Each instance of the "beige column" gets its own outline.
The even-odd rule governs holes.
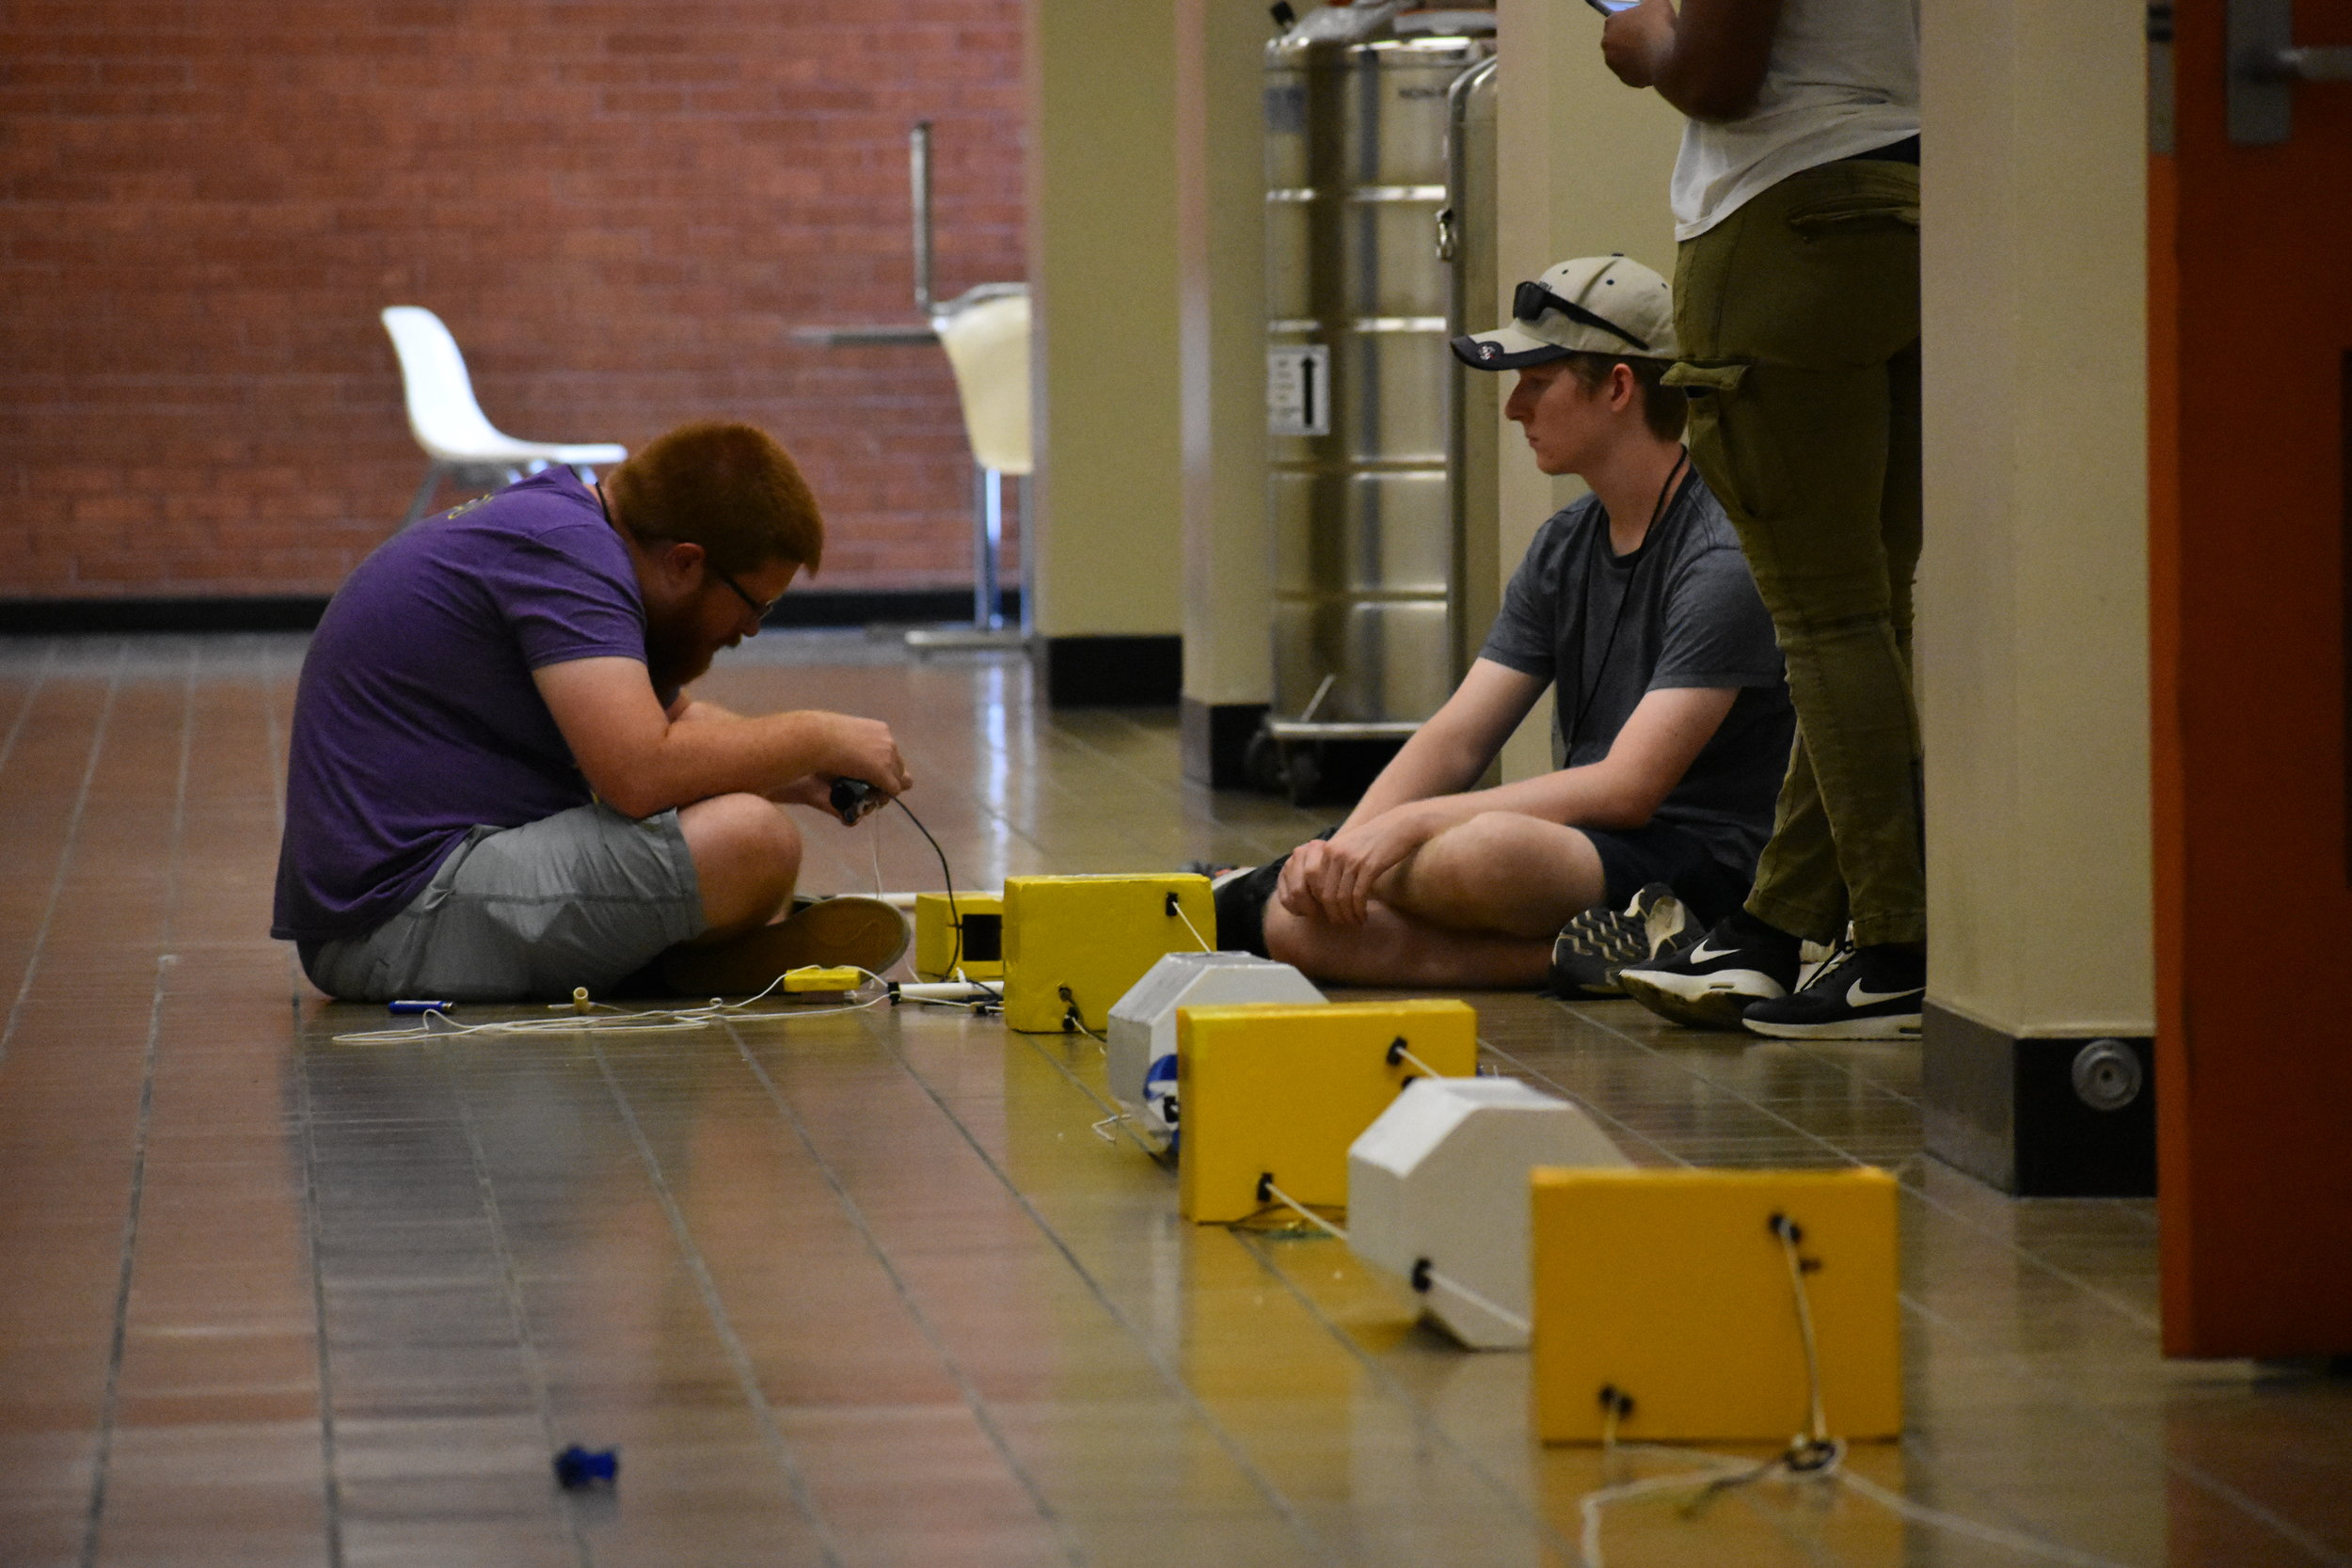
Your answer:
[[[1263,7],[1228,0],[1176,0],[1176,245],[1183,534],[1183,704],[1185,773],[1200,782],[1239,784],[1239,754],[1270,696],[1271,560],[1266,495],[1266,368],[1263,95],[1264,50],[1273,29]]]
[[[2021,1040],[2149,1036],[2153,1027],[2147,667],[2144,7],[2123,0],[2051,7],[2041,0],[1925,0],[1922,8],[1926,552],[1919,579],[1917,674],[1925,743],[1931,953],[1928,1058],[1931,1146],[2004,1185],[2016,1163],[2002,1144],[2032,1131],[2003,1126],[2016,1099],[2008,1062]]]
[[[1575,256],[1621,252],[1672,277],[1675,249],[1668,187],[1683,119],[1653,92],[1626,88],[1601,63],[1598,43],[1601,18],[1588,7],[1565,0],[1499,0],[1498,288],[1505,297],[1518,279],[1534,277],[1554,261]],[[1496,560],[1505,582],[1544,519],[1585,492],[1581,481],[1548,479],[1534,467],[1518,428],[1504,423],[1502,433]],[[1550,769],[1550,704],[1542,703],[1505,749],[1502,774],[1511,781]]]
[[[1028,125],[1027,231],[1034,317],[1033,386],[1037,469],[1032,499],[1034,626],[1045,642],[1055,688],[1094,673],[1120,677],[1109,686],[1164,685],[1164,689],[1136,689],[1127,701],[1170,701],[1175,695],[1183,558],[1177,333],[1174,16],[1166,0],[1029,0],[1026,12]]]

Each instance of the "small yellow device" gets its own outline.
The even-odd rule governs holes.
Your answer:
[[[1109,1009],[1168,953],[1209,950],[1216,944],[1215,916],[1208,878],[1191,874],[1018,877],[1007,879],[1003,902],[1004,1018],[1010,1030],[1027,1033],[1059,1033],[1073,1008],[1084,1027],[1099,1033],[1107,1028]]]
[[[1348,1198],[1347,1149],[1424,1069],[1443,1076],[1471,1076],[1477,1062],[1477,1017],[1472,1007],[1457,1000],[1327,1004],[1257,1004],[1178,1008],[1178,1102],[1181,1107],[1180,1211],[1199,1223],[1228,1223],[1250,1217],[1271,1200],[1260,1188],[1264,1178],[1300,1204],[1343,1210]]]
[[[809,966],[788,971],[784,974],[782,990],[788,994],[814,993],[842,993],[855,990],[866,978],[864,971],[854,967],[824,967]]]
[[[946,895],[925,893],[915,895],[914,971],[921,981],[936,982],[951,980],[950,967],[960,969],[964,978],[977,981],[992,981],[1003,978],[1003,896],[996,894],[956,894],[951,904]],[[962,924],[960,955],[957,923]]]
[[[1767,1171],[1537,1167],[1532,1174],[1533,1370],[1538,1430],[1545,1442],[1598,1442],[1604,1434],[1605,1389],[1624,1398],[1616,1433],[1625,1440],[1787,1442],[1809,1428],[1807,1356],[1783,1225],[1793,1227],[1829,1435],[1853,1439],[1895,1438],[1901,1433],[1897,1182],[1883,1170]]]

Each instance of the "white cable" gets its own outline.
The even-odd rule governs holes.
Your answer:
[[[886,901],[884,883],[880,861],[879,847],[880,833],[868,834],[875,888],[875,897]]]
[[[738,1003],[717,1000],[698,1007],[623,1011],[607,1004],[589,1002],[581,992],[573,1003],[548,1005],[559,1016],[456,1024],[438,1009],[426,1011],[413,1028],[353,1031],[330,1037],[336,1044],[400,1044],[479,1035],[612,1034],[686,1032],[712,1027],[725,1020],[746,1022],[815,1018],[868,1009],[890,1000],[886,989],[867,1000],[843,1006],[754,1014],[744,1011],[771,995],[787,977],[781,974],[761,991]],[[868,982],[882,983],[870,970],[856,969]]]
[[[1463,1284],[1431,1268],[1425,1271],[1423,1276],[1433,1285],[1439,1287],[1503,1323],[1521,1334],[1532,1334],[1532,1324],[1528,1319],[1502,1307]]]
[[[1391,1048],[1399,1060],[1415,1068],[1423,1075],[1434,1078],[1444,1076],[1404,1046],[1401,1039]]]
[[[1289,1208],[1310,1222],[1343,1243],[1349,1240],[1346,1232],[1336,1225],[1294,1199],[1273,1183],[1270,1177],[1262,1181],[1263,1187],[1275,1200]]]
[[[1183,909],[1181,899],[1173,891],[1168,895],[1169,911],[1181,920],[1203,953],[1215,951],[1212,943],[1202,935]]]

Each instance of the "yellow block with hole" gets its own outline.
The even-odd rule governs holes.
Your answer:
[[[1538,1168],[1532,1174],[1533,1366],[1538,1431],[1545,1442],[1597,1442],[1603,1436],[1602,1389],[1616,1388],[1634,1402],[1617,1427],[1621,1440],[1784,1442],[1808,1429],[1808,1379],[1796,1298],[1784,1244],[1771,1226],[1776,1214],[1795,1222],[1819,1359],[1828,1434],[1852,1440],[1899,1436],[1901,1417],[1896,1180],[1883,1170],[1770,1171]]]
[[[929,982],[947,981],[951,965],[970,980],[992,981],[1003,978],[1003,896],[993,894],[956,894],[952,907],[946,894],[917,894],[915,900],[914,970],[919,979]],[[959,948],[957,921],[962,924],[962,941]]]
[[[1028,1033],[1059,1032],[1072,1005],[1086,1027],[1099,1033],[1107,1028],[1109,1009],[1166,954],[1213,948],[1216,939],[1214,908],[1208,878],[1192,874],[1013,877],[1005,883],[1003,901],[1004,1013],[1009,1028]],[[1172,894],[1183,917],[1168,908]]]
[[[1343,1210],[1348,1198],[1348,1148],[1422,1069],[1406,1061],[1387,1060],[1395,1041],[1439,1076],[1471,1076],[1477,1064],[1477,1018],[1474,1009],[1457,1000],[1328,1004],[1262,1004],[1178,1008],[1178,1102],[1181,1107],[1180,1207],[1184,1217],[1201,1223],[1224,1223],[1248,1218],[1264,1205],[1258,1189],[1263,1176],[1301,1204]]]

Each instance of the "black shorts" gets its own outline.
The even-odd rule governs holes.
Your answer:
[[[1600,859],[1604,872],[1604,903],[1611,909],[1623,910],[1645,885],[1662,881],[1670,885],[1702,927],[1709,927],[1743,905],[1753,881],[1753,863],[1742,872],[1724,865],[1706,839],[1686,828],[1654,822],[1637,830],[1582,829]]]
[[[1669,883],[1702,927],[1710,927],[1744,903],[1753,879],[1753,866],[1743,873],[1725,866],[1712,854],[1707,840],[1688,830],[1670,824],[1654,823],[1636,830],[1580,829],[1594,846],[1604,871],[1604,903],[1611,909],[1624,909],[1641,888],[1656,880]],[[1219,947],[1268,957],[1263,929],[1264,914],[1288,854],[1227,880],[1215,894]],[[1327,840],[1337,829],[1316,835]]]

